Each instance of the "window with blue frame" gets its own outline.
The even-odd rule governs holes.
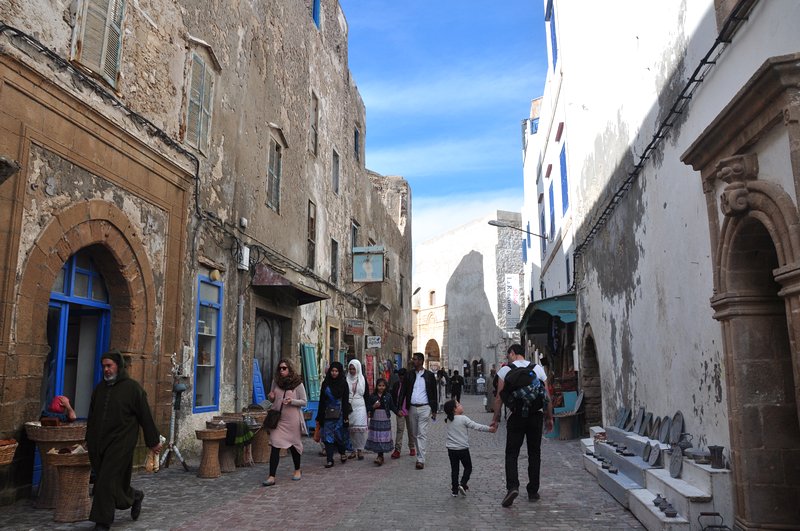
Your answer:
[[[219,385],[221,353],[221,329],[223,286],[222,282],[212,281],[209,277],[200,276],[198,287],[197,328],[194,379],[194,403],[193,412],[215,411],[219,409]]]
[[[540,213],[540,224],[539,233],[543,235],[547,235],[547,231],[545,221],[545,213],[543,207]],[[541,239],[542,258],[544,258],[547,248],[547,239]]]
[[[539,118],[538,117],[531,120],[530,121],[530,134],[536,134],[538,131],[539,122]]]
[[[551,43],[551,51],[553,68],[554,70],[557,62],[557,43],[554,8],[553,4],[553,0],[548,0],[545,13],[545,19],[549,24]]]
[[[63,395],[69,398],[78,417],[87,417],[92,391],[101,378],[99,358],[109,347],[111,307],[105,282],[94,261],[90,250],[84,249],[70,257],[59,272],[51,291],[47,317],[47,336],[50,349],[43,374],[42,387],[43,408],[54,396]]]
[[[555,221],[554,198],[553,184],[551,181],[549,188],[549,201],[550,223],[550,229],[549,238],[552,242],[555,236]]]
[[[568,178],[565,150],[565,145],[563,145],[560,154],[561,182],[562,208],[562,215],[567,212],[569,205]]]
[[[315,24],[318,28],[320,27],[321,13],[321,0],[313,0],[312,13],[312,17]]]

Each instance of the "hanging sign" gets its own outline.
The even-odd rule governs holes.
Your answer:
[[[345,321],[344,334],[349,335],[360,336],[364,334],[364,321],[360,319],[347,319]]]
[[[352,257],[353,263],[352,272],[353,276],[352,281],[361,283],[380,282],[384,280],[384,246],[371,246],[369,247],[352,247]]]
[[[380,336],[366,336],[367,341],[367,345],[366,348],[375,348],[380,349],[382,345],[382,337]]]

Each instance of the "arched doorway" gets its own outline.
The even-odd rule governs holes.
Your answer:
[[[588,323],[584,328],[582,343],[580,372],[581,388],[584,394],[583,402],[586,433],[589,427],[603,425],[602,412],[602,388],[596,349],[591,327]]]
[[[267,391],[271,388],[277,365],[282,357],[282,352],[281,348],[282,340],[282,324],[283,319],[279,319],[273,316],[259,312],[256,317],[255,328],[254,351],[254,357],[258,362],[264,387]]]
[[[438,343],[435,339],[430,339],[426,344],[424,353],[427,367],[430,370],[435,371],[440,368],[440,349]]]
[[[788,528],[800,521],[800,511],[797,504],[800,492],[793,467],[800,449],[800,424],[797,405],[798,382],[795,376],[800,369],[792,347],[800,336],[800,319],[796,317],[800,304],[800,276],[799,249],[789,240],[792,227],[798,227],[797,213],[780,187],[766,183],[751,183],[744,199],[734,206],[747,205],[744,209],[722,211],[728,216],[722,226],[719,253],[719,294],[712,299],[715,316],[723,326],[731,431],[731,453],[737,526],[743,529]]]

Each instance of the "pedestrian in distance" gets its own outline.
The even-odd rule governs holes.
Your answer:
[[[431,420],[435,421],[438,407],[437,398],[437,386],[434,374],[424,367],[424,354],[417,352],[412,355],[412,361],[415,368],[406,375],[406,393],[405,402],[411,420],[410,425],[412,434],[415,439],[417,451],[417,461],[415,465],[416,469],[424,470],[427,444],[427,435]]]
[[[507,492],[501,503],[502,507],[510,507],[519,494],[518,458],[523,441],[526,440],[528,455],[528,482],[526,490],[530,501],[537,501],[539,497],[542,429],[544,420],[546,434],[553,430],[552,406],[545,385],[546,375],[542,366],[525,361],[524,348],[519,344],[512,344],[507,351],[509,365],[498,370],[497,396],[492,426],[496,427],[499,421],[501,404],[505,404],[511,413],[507,420],[507,435],[505,453],[505,467]]]
[[[93,502],[89,519],[95,523],[95,530],[109,530],[115,518],[115,509],[131,509],[131,519],[135,521],[140,515],[144,493],[131,487],[133,456],[138,439],[140,425],[143,431],[145,445],[155,454],[161,451],[160,434],[154,422],[145,391],[139,383],[128,376],[122,355],[117,349],[101,355],[103,379],[95,388],[92,394],[88,413],[86,438],[91,465],[95,475]]]
[[[454,370],[450,383],[451,390],[450,394],[452,399],[460,402],[463,388],[464,384],[464,378],[460,375],[458,370]]]
[[[454,498],[460,494],[465,497],[469,488],[468,483],[472,470],[472,465],[469,447],[469,438],[468,429],[479,431],[495,433],[497,426],[487,426],[474,422],[464,414],[463,406],[458,402],[452,399],[444,404],[443,408],[446,416],[445,423],[449,423],[447,429],[447,437],[446,446],[451,467],[451,493]],[[459,482],[459,465],[463,466],[463,474]]]
[[[331,363],[322,384],[320,392],[320,399],[316,422],[315,438],[325,443],[327,461],[324,468],[330,468],[334,466],[334,451],[338,450],[342,464],[347,462],[346,446],[349,440],[348,431],[350,409],[349,398],[349,392],[342,363],[336,361]]]
[[[397,413],[397,409],[390,394],[387,389],[387,381],[383,378],[379,378],[376,383],[376,391],[366,400],[369,419],[369,428],[366,449],[378,453],[374,463],[380,467],[384,462],[384,454],[393,450],[391,420],[391,412]]]
[[[368,432],[368,425],[367,408],[365,398],[367,391],[366,381],[361,370],[361,364],[359,360],[353,359],[348,363],[347,381],[351,411],[349,419],[349,434],[352,445],[352,451],[349,456],[350,459],[356,458],[363,461],[363,451],[365,448]]]
[[[441,412],[443,405],[446,400],[446,388],[447,384],[446,375],[446,371],[443,369],[439,369],[436,374],[436,378],[438,386],[438,392],[437,401],[439,405],[439,412]]]
[[[416,443],[412,434],[410,424],[410,419],[405,402],[407,375],[407,371],[405,367],[398,370],[398,379],[392,387],[390,391],[393,401],[397,406],[396,427],[394,440],[395,444],[391,457],[396,459],[401,457],[404,432],[406,434],[407,442],[409,449],[409,455],[413,457],[416,456]]]
[[[298,481],[302,478],[301,465],[301,456],[303,452],[302,436],[307,433],[302,410],[307,404],[307,395],[300,375],[296,373],[291,362],[281,358],[268,398],[272,403],[270,410],[281,411],[277,427],[270,431],[270,442],[271,448],[268,477],[262,484],[266,486],[275,486],[275,476],[279,463],[281,449],[288,449],[291,454],[294,466],[293,481]]]

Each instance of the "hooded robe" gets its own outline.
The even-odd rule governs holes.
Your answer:
[[[143,428],[145,445],[149,448],[159,444],[159,433],[152,416],[146,393],[139,383],[128,376],[122,356],[117,350],[103,354],[102,359],[110,359],[118,365],[117,378],[112,382],[101,381],[93,391],[88,415],[86,438],[91,465],[95,473],[94,496],[90,517],[95,523],[112,524],[115,509],[126,509],[132,506],[134,499],[134,491],[131,486],[131,480],[134,451],[138,440],[139,426]]]

